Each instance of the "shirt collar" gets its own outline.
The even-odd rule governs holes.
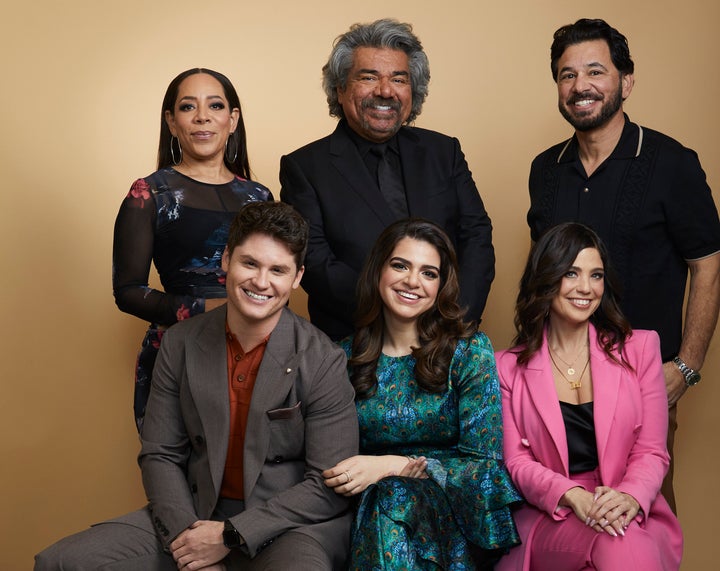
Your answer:
[[[341,120],[341,124],[350,138],[354,143],[358,149],[360,155],[364,158],[371,148],[374,148],[380,145],[386,145],[391,149],[399,156],[398,134],[393,135],[389,140],[384,143],[378,143],[368,140],[361,136],[350,127],[346,120]]]
[[[644,137],[643,129],[638,125],[631,122],[627,114],[623,114],[625,122],[621,136],[615,148],[607,160],[618,159],[626,159],[638,157],[641,151]],[[567,141],[558,156],[557,163],[563,163],[575,161],[578,156],[578,144],[576,135]]]

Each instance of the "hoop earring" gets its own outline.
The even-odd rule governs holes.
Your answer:
[[[180,144],[178,138],[171,134],[170,145],[170,149],[172,160],[173,165],[175,166],[179,165],[182,161],[183,156],[183,152]],[[179,154],[180,158],[176,160],[175,152],[173,144],[173,141],[177,141],[177,146],[179,150]]]
[[[238,153],[239,145],[235,137],[235,132],[232,132],[226,141],[225,150],[225,158],[229,164],[232,164],[236,161]],[[231,146],[230,144],[231,140],[234,144],[234,151],[230,154],[229,150]]]

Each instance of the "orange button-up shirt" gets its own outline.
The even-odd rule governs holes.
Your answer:
[[[230,408],[230,429],[228,441],[228,449],[220,495],[227,498],[244,500],[243,483],[243,453],[247,422],[253,390],[259,368],[262,361],[269,337],[246,353],[238,341],[228,328],[226,323],[227,365]]]

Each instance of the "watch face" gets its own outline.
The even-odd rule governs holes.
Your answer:
[[[695,372],[692,372],[686,379],[686,383],[688,386],[692,386],[696,384],[700,381],[701,377],[699,373]]]

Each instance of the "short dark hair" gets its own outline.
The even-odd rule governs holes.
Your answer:
[[[622,75],[634,74],[634,64],[630,55],[628,41],[624,35],[601,19],[589,19],[583,18],[572,24],[566,25],[558,29],[554,34],[551,49],[551,70],[554,81],[557,81],[558,69],[558,61],[568,47],[579,43],[596,40],[604,40],[608,45],[612,61]]]
[[[421,112],[424,101],[427,96],[430,77],[429,62],[419,39],[412,31],[412,25],[392,19],[382,19],[366,24],[357,23],[352,25],[349,31],[337,37],[327,63],[322,67],[323,79],[323,86],[329,106],[329,114],[334,117],[344,118],[344,112],[338,100],[337,88],[345,89],[348,81],[348,75],[353,66],[355,50],[360,47],[385,48],[403,51],[407,54],[412,95],[412,108],[406,123],[411,123]]]
[[[229,79],[221,73],[205,68],[194,68],[182,72],[172,80],[167,89],[162,104],[160,123],[160,133],[157,166],[158,170],[174,164],[170,146],[172,135],[165,119],[166,110],[174,115],[175,106],[177,99],[180,85],[187,77],[197,74],[206,74],[212,76],[220,83],[231,110],[235,108],[239,110],[238,122],[235,130],[230,138],[237,145],[237,155],[232,163],[224,158],[225,164],[230,171],[246,180],[251,178],[244,121],[238,94]]]
[[[617,281],[610,263],[607,249],[597,234],[590,228],[582,224],[570,222],[552,227],[544,233],[531,249],[520,284],[516,305],[515,324],[517,334],[513,344],[518,355],[518,363],[526,364],[532,355],[539,350],[542,344],[544,330],[553,300],[559,292],[562,279],[577,257],[580,251],[586,248],[593,248],[598,251],[604,267],[604,292],[599,306],[590,319],[597,331],[605,351],[612,359],[617,360],[611,352],[615,347],[621,352],[625,341],[632,331],[619,306]]]
[[[374,394],[377,385],[376,368],[382,349],[385,324],[383,309],[384,305],[378,288],[382,272],[398,243],[405,237],[425,242],[436,248],[440,258],[440,286],[435,304],[418,318],[417,324],[420,347],[412,349],[416,361],[415,374],[419,386],[430,392],[439,392],[445,389],[451,359],[458,339],[472,334],[472,327],[464,321],[465,310],[459,306],[458,262],[452,242],[444,231],[432,222],[417,217],[397,221],[386,228],[380,235],[367,258],[357,284],[356,332],[352,344],[352,355],[349,361],[351,382],[355,388],[357,398],[365,398]]]
[[[242,207],[235,217],[229,230],[227,249],[230,254],[252,234],[264,234],[285,244],[294,257],[298,271],[303,265],[307,246],[309,232],[307,223],[304,219],[293,207],[286,203],[258,201],[248,203]]]

